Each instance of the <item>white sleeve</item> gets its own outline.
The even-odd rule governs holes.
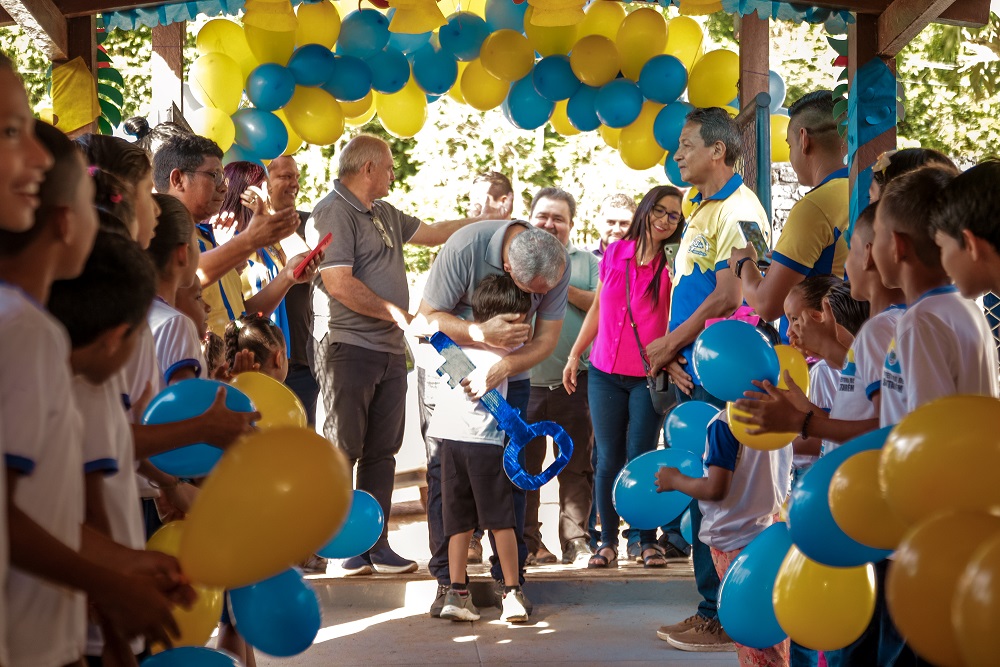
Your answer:
[[[0,441],[4,442],[4,455],[6,468],[29,476],[33,472],[43,447],[50,412],[59,410],[62,406],[53,406],[46,393],[47,383],[60,377],[53,374],[55,351],[46,333],[36,331],[22,319],[4,328],[3,343],[0,347],[0,365],[3,369],[0,379],[0,413],[2,411]],[[69,378],[68,358],[62,362],[67,365],[62,377]]]
[[[184,368],[190,368],[194,369],[196,377],[200,377],[204,365],[202,349],[199,343],[195,326],[186,316],[178,315],[167,320],[155,333],[157,359],[163,374],[164,383],[169,384],[172,376],[178,371]]]
[[[836,393],[839,379],[839,372],[832,369],[825,363],[817,363],[809,371],[810,378],[811,400],[814,404],[828,412],[832,409],[834,397]]]
[[[871,400],[874,394],[881,390],[886,355],[894,334],[896,318],[877,317],[866,324],[856,342],[855,349],[856,379],[856,391],[863,390],[867,398]]]
[[[96,387],[81,378],[77,377],[74,381],[73,391],[79,411],[83,417],[83,428],[82,437],[84,473],[101,472],[105,474],[113,474],[119,470],[118,453],[113,428],[114,420],[109,411],[116,408],[124,410],[124,406],[119,402],[117,406],[112,404],[109,391],[104,386]]]

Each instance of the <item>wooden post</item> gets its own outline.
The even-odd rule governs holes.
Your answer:
[[[152,88],[153,118],[149,118],[151,126],[164,121],[173,120],[171,110],[174,105],[183,112],[183,97],[184,65],[183,50],[186,32],[186,22],[182,21],[168,25],[152,27]]]
[[[859,14],[856,23],[849,27],[849,41],[848,72],[851,96],[859,93],[854,90],[854,81],[858,68],[878,56],[878,16]],[[853,192],[859,173],[872,166],[882,153],[895,148],[897,138],[895,124],[892,128],[859,147],[855,158],[850,165],[850,185]],[[894,58],[884,59],[888,67],[895,73],[896,69]]]
[[[769,20],[760,18],[756,11],[752,14],[746,15],[740,20],[737,37],[740,59],[740,82],[739,86],[741,107],[746,107],[760,92],[769,92]]]

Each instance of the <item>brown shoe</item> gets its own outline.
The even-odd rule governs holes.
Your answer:
[[[677,623],[670,625],[661,626],[657,632],[657,637],[664,641],[668,641],[668,636],[672,634],[676,634],[684,632],[705,623],[709,620],[699,614],[695,614]]]
[[[472,564],[482,564],[483,560],[483,547],[480,539],[473,536],[470,541],[467,558],[467,563]]]
[[[716,618],[701,624],[684,632],[668,635],[667,641],[675,648],[683,651],[698,652],[723,652],[736,651],[735,644],[722,628],[720,621]]]
[[[558,560],[557,556],[551,552],[542,544],[534,554],[535,558],[534,558],[536,565],[542,565],[553,564],[559,561]]]

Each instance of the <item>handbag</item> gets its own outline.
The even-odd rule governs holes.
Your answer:
[[[661,370],[654,377],[650,377],[650,365],[647,353],[640,340],[636,324],[631,307],[630,266],[631,260],[626,260],[626,303],[629,319],[636,341],[639,350],[645,373],[647,387],[653,407],[657,414],[664,415],[674,405],[676,398],[669,376],[665,371]]]

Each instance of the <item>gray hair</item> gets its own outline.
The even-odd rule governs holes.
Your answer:
[[[360,172],[367,162],[378,162],[383,156],[385,151],[390,151],[388,144],[379,137],[369,134],[360,134],[350,140],[340,152],[338,166],[338,177],[343,178]]]
[[[543,230],[534,227],[530,227],[512,239],[508,252],[508,258],[512,276],[520,285],[528,285],[541,276],[551,288],[561,280],[566,267],[567,257],[566,250],[555,236]]]
[[[725,147],[724,163],[732,168],[743,152],[743,141],[736,123],[725,110],[719,107],[697,108],[690,112],[686,118],[687,122],[696,123],[700,125],[699,133],[706,147],[711,146],[717,142],[722,142]]]

